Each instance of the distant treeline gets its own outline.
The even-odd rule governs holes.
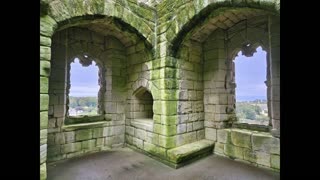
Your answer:
[[[69,99],[69,107],[73,108],[80,107],[96,107],[97,105],[97,97],[76,97],[70,96]]]

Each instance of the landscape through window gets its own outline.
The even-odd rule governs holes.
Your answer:
[[[99,69],[94,61],[92,61],[92,64],[87,67],[81,65],[78,58],[75,58],[74,63],[71,63],[70,68],[71,66],[70,73],[70,81],[69,106],[69,116],[88,115],[98,115],[98,97],[97,99],[99,89],[100,87],[98,83],[98,75]]]
[[[264,125],[268,125],[269,121],[268,113],[267,96],[267,87],[265,83],[267,75],[266,71],[267,69],[266,52],[262,50],[262,48],[258,46],[256,54],[255,52],[252,57],[243,56],[241,50],[235,59],[235,78],[237,86],[236,87],[236,114],[240,123],[257,124]]]

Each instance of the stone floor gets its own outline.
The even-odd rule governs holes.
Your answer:
[[[213,155],[208,156],[178,169],[173,169],[143,154],[134,151],[128,148],[123,148],[112,151],[101,152],[67,160],[48,165],[47,169],[48,175],[48,180],[147,180],[151,179],[152,180],[263,180],[280,179],[279,173],[255,167],[242,163],[231,160],[226,158]]]

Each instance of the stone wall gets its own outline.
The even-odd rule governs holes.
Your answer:
[[[127,51],[128,60],[127,67],[127,97],[126,116],[125,139],[126,143],[132,147],[153,154],[153,155],[162,157],[166,155],[166,151],[161,140],[163,136],[161,134],[162,130],[160,126],[160,118],[161,110],[158,105],[161,103],[160,91],[161,81],[159,65],[160,61],[153,58],[149,51],[145,47],[143,43],[130,47]],[[142,104],[141,98],[146,92],[149,100],[143,102],[149,102],[143,105]],[[147,114],[142,112],[148,110]],[[142,119],[145,121],[138,121]]]
[[[249,132],[251,145],[240,145],[235,138],[225,141],[219,141],[220,130],[232,125],[234,110],[234,78],[232,72],[234,68],[231,60],[233,51],[237,51],[236,42],[236,36],[225,44],[226,33],[241,21],[260,15],[268,15],[268,41],[266,47],[269,53],[268,89],[268,98],[273,136],[280,136],[280,69],[279,17],[280,7],[280,0],[233,1],[173,0],[109,0],[81,1],[41,0],[41,7],[40,28],[40,144],[40,161],[41,179],[46,179],[46,161],[50,162],[101,150],[121,146],[125,143],[131,146],[166,160],[167,150],[205,138],[218,143],[214,152],[276,169],[280,154],[270,150],[269,146],[261,148],[253,141],[257,132]],[[68,82],[62,77],[68,77],[67,68],[67,61],[61,61],[72,57],[66,57],[65,35],[66,29],[87,29],[69,38],[71,45],[68,51],[77,50],[74,55],[78,55],[86,51],[93,57],[104,64],[105,92],[102,92],[101,112],[104,116],[104,121],[87,124],[64,125],[67,99]],[[136,122],[134,114],[142,111],[135,106],[137,91],[142,90],[150,93],[153,99],[153,119],[147,123]],[[278,143],[279,139],[263,134],[270,141]],[[241,133],[236,133],[245,143],[249,139]],[[250,161],[244,151],[256,154]],[[243,155],[234,154],[238,148],[243,150]],[[224,143],[224,151],[219,151]]]
[[[125,116],[124,112],[125,106],[125,67],[124,63],[125,57],[125,49],[120,41],[113,37],[101,35],[82,28],[71,28],[57,33],[53,36],[51,70],[51,75],[49,81],[49,110],[48,114],[49,118],[48,123],[48,154],[47,161],[50,162],[73,157],[114,147],[118,147],[124,145],[124,130]],[[100,112],[106,121],[100,121],[92,124],[88,123],[65,125],[66,113],[68,106],[68,98],[67,94],[70,88],[69,73],[71,60],[72,62],[75,57],[85,54],[101,65],[104,72],[99,72],[105,76],[101,77],[100,81],[104,82],[106,87],[100,92],[99,101],[103,101],[101,109],[104,110]]]
[[[197,141],[203,139],[205,135],[204,128],[204,121],[203,90],[203,78],[202,73],[203,69],[202,58],[202,47],[200,43],[195,41],[188,41],[183,43],[179,52],[177,59],[177,81],[179,89],[178,116],[177,132],[176,141],[176,146],[179,146]]]
[[[272,136],[271,137],[270,133],[265,133],[256,131],[252,131],[240,129],[218,129],[214,135],[216,138],[214,153],[222,156],[226,156],[237,160],[257,166],[266,168],[270,168],[276,170],[280,170],[280,139]]]

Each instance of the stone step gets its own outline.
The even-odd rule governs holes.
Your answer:
[[[188,163],[205,156],[212,154],[214,145],[214,142],[209,140],[204,139],[199,141],[198,141],[174,148],[167,151],[167,155],[168,159],[174,168],[178,168]]]

